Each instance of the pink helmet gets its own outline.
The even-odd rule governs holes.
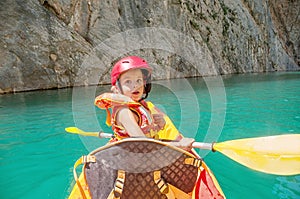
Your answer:
[[[113,66],[111,74],[111,83],[114,87],[115,86],[117,81],[122,73],[123,73],[131,69],[143,69],[144,79],[146,82],[147,83],[151,83],[149,78],[151,75],[152,70],[149,66],[147,62],[143,59],[137,56],[130,56],[123,58],[120,60]]]
[[[111,74],[111,82],[112,86],[116,86],[117,85],[121,90],[119,83],[119,79],[121,74],[131,69],[141,69],[143,74],[145,83],[144,88],[144,92],[145,96],[141,99],[146,99],[151,89],[151,77],[152,69],[151,69],[146,61],[140,57],[136,56],[129,56],[124,58],[123,58],[120,60],[113,66]]]

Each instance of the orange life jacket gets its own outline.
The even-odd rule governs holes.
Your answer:
[[[106,124],[109,126],[113,125],[112,124],[112,119],[111,114],[109,109],[115,107],[125,106],[130,107],[132,111],[138,111],[136,110],[137,108],[139,113],[136,114],[142,116],[143,119],[139,119],[140,121],[140,126],[144,126],[141,124],[146,124],[149,122],[150,127],[152,123],[152,122],[147,114],[143,114],[145,107],[147,107],[147,110],[152,114],[162,113],[155,105],[148,101],[145,101],[141,102],[145,105],[141,105],[140,103],[134,101],[129,97],[120,94],[104,93],[95,98],[95,105],[100,108],[102,109],[106,109],[107,113]],[[163,129],[161,129],[154,135],[156,129],[151,129],[153,130],[152,134],[147,136],[150,137],[154,137],[155,139],[170,140],[179,140],[183,137],[182,136],[168,116],[164,114],[165,125]],[[114,141],[120,139],[122,139],[122,136],[118,137],[117,133],[116,136],[117,138],[112,141]],[[146,127],[142,129],[147,129]]]
[[[149,109],[144,101],[140,101],[142,102],[139,105],[135,104],[129,104],[125,106],[129,108],[138,118],[137,122],[139,126],[143,132],[146,136],[147,137],[154,138],[158,138],[157,135],[157,131],[158,133],[157,127],[154,125],[152,116]],[[112,128],[118,140],[121,139],[125,138],[130,137],[128,133],[123,127],[117,124],[117,120],[116,119],[118,112],[125,105],[121,106],[123,105],[119,106],[115,106],[113,107],[112,116]]]
[[[105,93],[98,96],[95,100],[95,105],[102,109],[107,109],[107,118],[106,123],[110,126],[111,124],[117,140],[124,139],[122,138],[130,137],[123,127],[117,124],[116,118],[119,110],[120,110],[124,107],[129,108],[138,118],[137,122],[143,132],[147,137],[154,138],[158,138],[157,134],[158,128],[154,125],[152,116],[147,104],[144,100],[139,103],[134,101],[130,98],[126,96],[118,94],[109,93]],[[112,116],[109,110],[110,107],[112,110]]]

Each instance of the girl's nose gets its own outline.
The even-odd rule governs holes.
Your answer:
[[[134,82],[134,83],[133,87],[136,88],[140,87],[140,83],[138,82]]]

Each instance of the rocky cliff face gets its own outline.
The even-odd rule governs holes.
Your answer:
[[[154,79],[214,75],[234,73],[299,70],[300,56],[300,19],[299,15],[300,1],[282,0],[271,1],[263,0],[157,0],[150,1],[132,0],[112,0],[108,1],[96,0],[1,0],[0,5],[0,93],[39,89],[58,88],[76,85],[88,85],[102,83],[109,83],[109,74],[113,62],[126,55],[139,55],[144,57],[154,69]]]

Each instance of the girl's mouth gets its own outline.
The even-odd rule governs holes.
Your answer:
[[[139,91],[135,91],[133,92],[131,93],[135,95],[139,94]]]

